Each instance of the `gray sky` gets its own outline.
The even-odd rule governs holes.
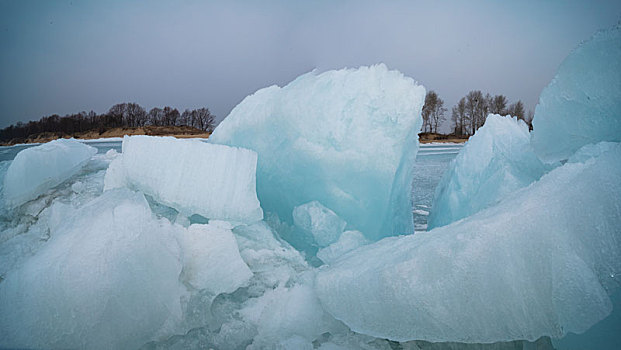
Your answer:
[[[147,108],[169,105],[179,109],[207,107],[221,120],[247,95],[272,84],[284,85],[299,75],[316,68],[321,71],[383,62],[420,82],[428,89],[436,90],[449,109],[470,90],[477,89],[494,94],[505,94],[511,102],[522,99],[527,109],[533,109],[541,91],[553,77],[557,67],[572,49],[599,29],[610,27],[621,19],[621,1],[263,1],[10,1],[0,0],[0,127],[57,113],[61,115],[92,109],[100,114],[117,102],[136,102]]]

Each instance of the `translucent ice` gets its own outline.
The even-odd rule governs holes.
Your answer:
[[[91,147],[72,139],[59,139],[41,145],[25,149],[19,152],[8,168],[4,180],[4,199],[8,207],[14,207],[36,198],[41,194],[59,184],[78,172],[89,160],[97,152],[96,148]]]
[[[257,326],[258,333],[249,349],[261,349],[274,348],[273,344],[276,344],[281,341],[296,336],[304,338],[307,342],[311,342],[322,334],[340,326],[331,316],[325,313],[317,297],[311,281],[294,285],[290,287],[280,286],[274,289],[266,291],[261,297],[248,300],[239,314],[244,321]]]
[[[243,100],[216,129],[210,138],[210,142],[252,149],[259,154],[257,169],[257,192],[264,210],[276,213],[281,219],[291,224],[293,208],[316,199],[352,226],[374,241],[387,235],[413,233],[412,213],[410,197],[413,165],[418,146],[417,134],[421,125],[420,112],[424,101],[425,89],[399,72],[388,70],[385,65],[372,66],[319,73],[313,72],[301,76],[283,88],[273,86],[260,90]]]
[[[347,223],[340,218],[332,211],[316,201],[312,201],[295,207],[293,211],[293,223],[299,228],[311,234],[317,244],[321,247],[325,247],[337,241],[345,228]]]
[[[554,80],[542,91],[535,113],[533,124],[532,144],[539,157],[548,162],[567,159],[577,150],[586,144],[604,141],[621,141],[621,24],[614,27],[597,33],[573,51],[560,66]]]
[[[195,224],[191,226],[181,234],[181,241],[184,264],[182,278],[195,289],[206,290],[214,296],[223,293],[231,293],[248,282],[253,274],[241,258],[235,238],[231,230],[227,228],[220,227],[216,224],[202,225]]]
[[[105,180],[105,189],[127,186],[137,189],[151,196],[160,203],[176,209],[187,216],[198,214],[206,218],[250,223],[262,220],[263,214],[256,195],[256,153],[250,150],[240,148],[209,144],[198,140],[182,140],[171,137],[127,136],[123,139],[123,154],[111,163]]]
[[[549,168],[538,159],[530,145],[530,138],[528,126],[522,121],[509,116],[489,115],[484,125],[469,140],[451,164],[437,187],[432,210],[428,220],[428,229],[445,225],[475,213],[500,201],[516,190],[522,188],[539,179]]]
[[[321,249],[317,252],[317,257],[327,264],[331,264],[337,259],[347,253],[355,249],[370,243],[359,231],[344,231],[338,241],[325,248]]]
[[[180,298],[185,292],[178,278],[182,268],[180,250],[175,237],[177,229],[164,220],[154,218],[143,195],[124,189],[108,192],[63,218],[63,222],[51,231],[49,241],[32,257],[16,270],[9,272],[0,287],[0,347],[21,348],[135,348],[147,341],[170,333],[181,316]]]
[[[587,145],[581,148],[568,159],[568,162],[573,163],[580,163],[585,162],[590,159],[597,157],[602,154],[615,149],[619,144],[615,142],[599,142],[601,143]]]
[[[286,242],[281,240],[264,221],[251,225],[241,225],[234,228],[233,231],[239,247],[240,253],[243,259],[254,274],[254,282],[269,288],[273,288],[279,285],[284,285],[297,275],[301,271],[309,268],[301,254]]]
[[[583,163],[568,163],[551,171],[533,184],[514,193],[509,199],[460,221],[427,232],[409,236],[387,238],[374,244],[359,248],[334,264],[317,272],[316,287],[322,304],[328,312],[357,332],[401,341],[417,339],[433,341],[486,342],[506,341],[520,339],[534,340],[542,336],[562,337],[567,332],[581,333],[608,315],[612,307],[608,294],[620,284],[617,272],[621,270],[621,209],[618,204],[621,197],[621,144],[617,144],[615,148]]]

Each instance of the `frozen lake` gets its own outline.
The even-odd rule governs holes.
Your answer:
[[[417,156],[414,173],[412,192],[412,196],[415,228],[416,231],[426,231],[427,225],[427,219],[432,206],[435,189],[439,182],[443,174],[447,169],[450,163],[457,155],[462,148],[464,144],[435,143],[431,144],[421,144]]]
[[[421,144],[418,153],[414,172],[412,196],[415,228],[416,231],[425,231],[427,227],[427,219],[432,205],[435,189],[446,169],[462,148],[464,144],[448,143],[434,143],[430,144]],[[98,154],[106,153],[108,150],[113,149],[120,153],[122,141],[110,140],[90,140],[85,143],[98,149]],[[0,161],[10,161],[22,150],[34,146],[34,143],[29,145],[24,145],[6,146],[0,147]]]

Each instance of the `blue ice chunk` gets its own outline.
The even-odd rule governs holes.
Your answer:
[[[428,229],[445,225],[473,214],[504,199],[511,193],[539,179],[551,167],[544,164],[537,158],[530,145],[530,138],[528,126],[522,121],[508,116],[490,115],[483,126],[470,139],[460,152],[444,175],[436,190],[433,206],[428,222]]]
[[[320,74],[313,72],[302,75],[284,87],[273,86],[260,90],[244,99],[216,129],[210,138],[210,142],[252,149],[258,153],[257,176],[257,192],[263,209],[277,214],[280,219],[291,224],[293,208],[316,199],[368,238],[375,240],[388,235],[412,233],[411,187],[412,169],[418,147],[418,134],[421,124],[420,112],[424,101],[425,89],[410,78],[381,64],[375,66],[324,72]]]
[[[35,198],[66,180],[78,172],[97,152],[96,148],[84,144],[74,139],[60,139],[20,151],[10,165],[4,178],[4,197],[7,207],[15,207]]]
[[[550,162],[568,159],[573,153],[584,145],[604,141],[621,141],[621,23],[610,29],[600,31],[573,51],[560,66],[554,79],[541,93],[539,103],[536,108],[533,123],[532,143],[536,153],[543,161]]]

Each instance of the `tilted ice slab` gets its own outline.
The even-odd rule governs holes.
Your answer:
[[[550,162],[567,159],[577,150],[586,144],[604,141],[621,141],[621,24],[614,27],[597,33],[573,51],[560,66],[554,80],[542,91],[535,113],[533,124],[532,144],[540,159]]]
[[[210,144],[197,140],[180,140],[172,137],[124,136],[122,156],[111,163],[105,178],[105,189],[127,186],[141,191],[153,197],[156,201],[176,209],[187,216],[198,214],[206,218],[248,223],[256,222],[262,219],[263,213],[256,195],[256,170],[257,154],[253,151],[241,148]]]
[[[145,342],[170,333],[181,316],[180,298],[186,290],[178,280],[182,267],[180,250],[175,237],[182,228],[173,226],[167,220],[154,218],[144,195],[124,189],[107,192],[91,202],[63,217],[63,222],[52,229],[49,241],[18,269],[8,273],[0,285],[0,348],[136,348]]]
[[[417,134],[421,125],[420,111],[424,102],[425,89],[397,71],[389,71],[384,64],[373,66],[319,73],[313,72],[301,76],[284,87],[273,86],[260,90],[244,99],[216,129],[209,142],[253,149],[258,153],[257,178],[257,192],[263,208],[268,211],[277,213],[281,220],[292,223],[292,212],[295,207],[314,200],[318,201],[373,241],[385,236],[413,232],[412,214],[410,201],[412,169],[418,146]]]
[[[58,185],[78,172],[97,152],[96,148],[81,143],[73,139],[59,139],[41,145],[25,149],[19,152],[11,163],[4,178],[4,197],[7,207],[15,207],[35,198],[50,189]]]
[[[432,209],[428,223],[428,229],[445,225],[468,216],[495,204],[516,190],[522,188],[539,179],[550,167],[546,166],[537,158],[530,145],[529,127],[522,121],[509,116],[489,115],[485,123],[469,140],[452,163],[437,186]]]
[[[356,332],[401,341],[418,339],[431,341],[490,342],[524,339],[534,340],[542,336],[560,337],[569,332],[581,333],[608,315],[612,307],[608,294],[619,282],[618,272],[621,268],[621,209],[618,202],[621,197],[621,143],[615,149],[583,163],[568,163],[546,174],[537,182],[517,192],[509,199],[458,222],[417,235],[391,238],[358,249],[329,267],[319,271],[315,282],[319,297],[326,310]]]

